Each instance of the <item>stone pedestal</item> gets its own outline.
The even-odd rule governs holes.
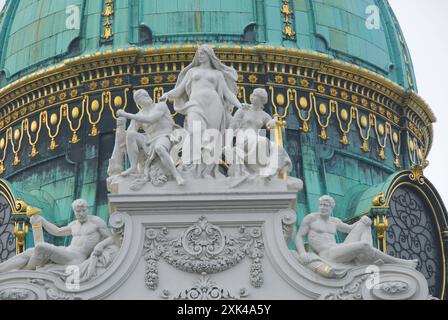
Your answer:
[[[236,189],[229,188],[226,180],[211,180],[189,181],[185,187],[178,187],[171,181],[161,188],[148,185],[139,192],[130,191],[130,182],[125,179],[115,186],[118,193],[109,195],[110,205],[114,213],[110,216],[114,225],[124,225],[124,237],[122,247],[116,259],[106,271],[89,282],[81,285],[78,290],[68,290],[65,284],[55,276],[42,272],[19,271],[0,275],[0,297],[19,297],[33,299],[187,299],[195,300],[216,299],[428,299],[427,281],[419,272],[407,267],[389,265],[374,269],[363,267],[354,268],[342,279],[326,279],[301,265],[287,245],[291,240],[296,222],[296,196],[303,186],[300,180],[289,177],[287,181],[275,180],[266,185],[255,184],[243,186]],[[376,279],[372,271],[379,272]]]

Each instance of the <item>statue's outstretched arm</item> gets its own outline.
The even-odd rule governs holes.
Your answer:
[[[348,234],[353,230],[356,224],[352,225],[349,225],[345,223],[338,219],[337,220],[337,231]]]
[[[43,228],[49,233],[54,236],[60,237],[64,236],[68,236],[72,235],[71,227],[70,226],[60,227],[57,226],[48,221],[43,218],[42,219]]]
[[[238,99],[235,93],[232,92],[227,85],[223,75],[221,73],[219,78],[220,82],[220,85],[224,86],[223,87],[223,94],[226,99],[227,100],[234,106],[241,110],[242,106],[241,103]]]
[[[180,84],[178,84],[175,88],[168,92],[163,95],[160,99],[160,101],[165,101],[171,98],[173,98],[175,99],[181,96],[186,90],[187,82],[188,82],[191,75],[191,70],[189,70],[183,79]]]
[[[151,115],[131,114],[128,113],[125,115],[127,119],[133,120],[139,123],[143,123],[150,124],[154,123],[160,120],[163,116],[163,111],[161,110],[156,109],[151,112]]]

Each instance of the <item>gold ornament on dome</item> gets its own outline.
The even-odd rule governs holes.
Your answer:
[[[113,82],[115,86],[119,86],[123,84],[123,79],[121,78],[117,78],[113,80]]]
[[[143,77],[140,79],[141,86],[142,85],[148,85],[150,81],[149,78],[150,77],[145,77],[147,76]]]
[[[385,132],[385,128],[383,124],[379,124],[378,127],[378,133],[382,136],[383,136]]]
[[[174,74],[170,74],[167,78],[168,81],[172,83],[176,82],[177,78],[178,77]]]
[[[278,94],[276,97],[276,101],[278,105],[283,106],[285,103],[285,96],[282,94]]]
[[[38,125],[37,121],[33,120],[35,121],[32,121],[30,128],[32,133],[36,133],[37,129],[38,129]]]
[[[305,88],[308,88],[310,85],[309,81],[304,79],[300,81],[301,86]]]
[[[367,117],[363,115],[361,118],[361,124],[363,128],[367,128],[368,124]]]
[[[300,106],[302,109],[306,109],[308,106],[308,102],[307,98],[303,97],[301,97],[299,101]]]
[[[74,107],[72,110],[71,115],[73,119],[78,119],[80,112],[78,107]]]
[[[327,105],[325,103],[321,103],[319,106],[319,113],[323,116],[327,114]]]
[[[56,125],[57,121],[58,121],[58,117],[57,114],[52,114],[50,118],[50,122],[52,125]]]
[[[348,119],[348,113],[346,109],[342,109],[341,113],[341,117],[343,121],[347,121]]]
[[[318,88],[317,87],[319,93],[324,94],[326,91],[325,87],[321,85],[319,85]]]
[[[256,83],[258,81],[258,77],[255,75],[250,75],[248,78],[249,82],[252,83]]]
[[[394,131],[393,136],[393,140],[395,144],[399,142],[399,137],[396,131],[395,133]]]
[[[159,84],[163,82],[163,76],[158,75],[154,77],[154,82],[157,84]]]
[[[20,129],[16,129],[14,132],[14,140],[16,140],[16,141],[20,139],[21,135],[21,133]]]
[[[338,95],[338,91],[336,89],[332,88],[330,90],[330,95],[334,97],[336,97]]]
[[[93,100],[91,104],[91,110],[94,112],[98,112],[99,108],[100,108],[99,101],[97,100]]]
[[[297,80],[293,77],[288,77],[288,82],[291,86],[295,86],[297,84]]]
[[[276,75],[274,81],[275,79],[275,82],[280,84],[284,82],[284,77],[280,75]]]
[[[117,109],[122,107],[123,103],[123,98],[122,100],[121,96],[116,96],[114,99],[114,105]]]

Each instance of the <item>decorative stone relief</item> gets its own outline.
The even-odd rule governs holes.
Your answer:
[[[170,291],[166,289],[162,289],[159,294],[162,299],[169,300],[191,300],[195,301],[208,300],[240,300],[248,297],[250,292],[245,288],[241,288],[238,295],[234,295],[228,290],[221,288],[217,283],[213,281],[204,273],[194,284],[192,287],[181,291],[181,292],[174,296],[172,295]]]
[[[148,289],[155,290],[158,286],[159,281],[157,264],[160,258],[177,269],[185,272],[201,274],[213,274],[227,270],[235,266],[247,257],[252,261],[250,269],[250,283],[257,288],[261,287],[264,282],[262,260],[264,253],[264,245],[260,227],[240,227],[237,234],[225,234],[223,229],[208,222],[205,217],[201,217],[196,224],[188,228],[178,237],[170,237],[170,233],[166,227],[159,230],[152,229],[146,230],[146,237],[144,246],[146,266],[145,277],[145,283]]]
[[[364,275],[354,279],[352,282],[340,289],[335,293],[331,293],[324,296],[322,300],[362,300],[363,298],[361,290],[363,283],[372,275]]]
[[[0,291],[0,300],[35,300],[38,298],[37,297],[36,293],[31,290],[27,289],[17,288],[8,288],[10,289],[5,289]]]
[[[409,287],[407,283],[400,281],[389,281],[387,282],[381,283],[379,286],[380,290],[388,294],[395,294],[404,292],[408,291]]]
[[[49,281],[44,280],[40,279],[30,279],[29,282],[33,284],[38,285],[45,288],[46,295],[48,300],[82,300],[82,298],[74,294],[71,294],[65,293],[57,289],[51,285]]]
[[[190,288],[182,291],[173,299],[176,300],[192,300],[196,301],[205,300],[239,300],[248,296],[247,289],[241,289],[238,296],[231,294],[230,291],[222,288],[213,281],[204,273],[201,278]]]
[[[282,217],[282,224],[283,232],[285,239],[286,243],[290,243],[292,241],[293,235],[295,231],[295,225],[297,221],[297,215],[295,211],[291,209],[287,209],[289,210],[285,210],[281,211]]]

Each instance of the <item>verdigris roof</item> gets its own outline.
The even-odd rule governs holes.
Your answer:
[[[241,43],[249,45],[260,43],[324,52],[338,59],[353,63],[379,73],[407,89],[416,90],[414,73],[408,51],[399,26],[387,0],[181,0],[134,0],[130,1],[118,0],[109,1],[103,0],[8,0],[0,18],[0,68],[4,76],[0,86],[17,79],[24,75],[72,56],[131,46],[156,46],[189,42],[232,43]],[[105,41],[104,35],[107,1],[113,4],[113,13],[110,19],[113,36]],[[366,20],[377,13],[380,19],[378,29],[366,27]],[[294,37],[285,36],[285,8],[292,13],[288,17]],[[73,28],[74,19],[79,14],[80,28]],[[73,6],[79,9],[73,12]]]

